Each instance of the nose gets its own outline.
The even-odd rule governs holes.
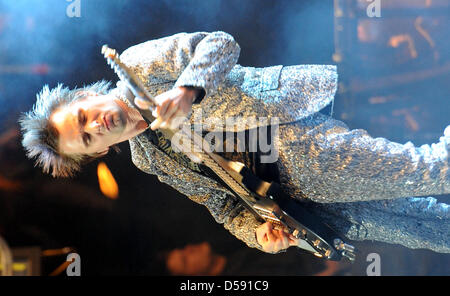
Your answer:
[[[100,133],[101,125],[98,121],[99,120],[92,120],[92,121],[87,124],[86,124],[85,128],[85,132],[89,133],[90,134],[96,134]]]

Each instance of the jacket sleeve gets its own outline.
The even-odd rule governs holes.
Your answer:
[[[216,222],[223,225],[231,234],[242,241],[250,247],[258,249],[262,251],[262,248],[257,241],[256,236],[256,228],[262,224],[253,214],[240,204],[225,188],[217,187],[213,188],[216,182],[205,177],[192,178],[192,174],[185,176],[185,174],[181,173],[175,175],[167,170],[166,166],[160,166],[156,165],[160,153],[155,149],[148,149],[152,145],[145,135],[140,135],[130,140],[131,159],[135,166],[145,173],[156,175],[161,182],[166,184],[173,188],[193,201],[206,207]]]
[[[181,193],[189,197],[189,199],[206,207],[216,222],[223,225],[229,232],[248,246],[252,248],[256,248],[262,251],[262,246],[257,242],[256,235],[256,230],[263,222],[259,221],[252,213],[243,206],[233,197],[221,190],[210,189],[205,192],[198,192],[201,194],[193,194],[186,188],[193,185],[182,184],[172,176],[161,174],[163,175],[158,175],[158,179],[163,183],[167,184]]]
[[[229,194],[221,192],[217,192],[212,194],[201,202],[209,211],[217,223],[223,224],[224,228],[237,238],[242,241],[248,246],[252,248],[256,248],[262,251],[261,245],[257,242],[256,235],[256,230],[263,222],[259,221],[252,213],[241,204],[234,197]],[[189,199],[199,202],[190,196]]]
[[[262,251],[262,246],[257,242],[256,235],[256,230],[262,223],[248,210],[241,205],[237,205],[236,209],[233,211],[232,215],[228,216],[224,223],[224,227],[233,235],[237,238],[246,243],[249,247],[258,249]]]
[[[122,53],[121,58],[124,63],[131,67],[138,67],[145,70],[144,72],[148,75],[154,76],[163,81],[175,81],[175,86],[188,86],[204,89],[204,96],[209,96],[214,94],[220,84],[224,81],[226,76],[236,64],[240,53],[240,48],[232,36],[224,32],[218,31],[210,33],[205,32],[189,33],[181,33],[171,36],[142,43],[129,48]]]

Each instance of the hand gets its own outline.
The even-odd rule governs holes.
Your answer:
[[[176,87],[155,97],[156,107],[152,114],[156,119],[151,124],[151,129],[155,130],[159,128],[166,128],[175,129],[185,120],[192,108],[192,104],[196,97],[198,91],[185,87]],[[147,109],[151,106],[148,102],[139,98],[135,98],[135,104],[142,109]]]
[[[280,251],[288,248],[291,246],[296,246],[300,243],[300,239],[296,239],[295,237],[290,234],[288,234],[282,230],[273,229],[273,226],[271,222],[267,222],[259,226],[256,230],[256,235],[258,243],[262,246],[263,250],[268,253],[276,253]]]

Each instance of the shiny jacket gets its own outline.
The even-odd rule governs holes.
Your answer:
[[[204,96],[199,103],[194,105],[190,123],[201,123],[206,130],[214,123],[216,128],[225,122],[225,118],[238,117],[244,124],[233,127],[233,131],[254,128],[260,121],[246,120],[253,117],[278,118],[280,124],[278,165],[282,184],[294,198],[301,200],[340,233],[350,239],[361,240],[369,239],[402,244],[411,248],[429,248],[437,251],[450,252],[448,223],[441,223],[449,220],[448,205],[436,203],[435,199],[399,199],[384,202],[376,200],[450,193],[450,179],[448,154],[450,143],[450,128],[438,144],[417,148],[409,142],[403,145],[380,138],[373,139],[363,130],[350,131],[345,124],[316,112],[332,102],[337,86],[336,66],[320,65],[276,66],[264,68],[243,67],[237,64],[240,48],[231,35],[223,32],[200,33],[183,33],[142,43],[125,50],[121,55],[122,61],[132,69],[145,84],[150,94],[155,96],[176,86],[192,86],[204,89]],[[261,249],[255,238],[255,229],[262,223],[235,201],[228,190],[212,179],[200,174],[170,158],[150,141],[149,130],[130,140],[133,163],[144,172],[157,175],[160,181],[169,185],[199,204],[206,206],[216,221],[249,246]],[[131,94],[119,86],[115,91],[120,98]],[[429,209],[421,214],[420,209],[425,207]],[[200,111],[202,116],[193,116]],[[398,213],[404,213],[400,219]]]

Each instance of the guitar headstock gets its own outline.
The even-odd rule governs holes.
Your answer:
[[[105,58],[109,58],[115,60],[113,59],[118,58],[118,54],[115,49],[109,48],[108,45],[103,45],[102,48],[101,52],[104,56]]]
[[[121,62],[119,55],[115,49],[109,48],[106,44],[101,47],[101,52],[106,60],[108,65],[112,68],[119,78],[120,80],[125,82],[132,93],[135,97],[139,97],[144,99],[148,101],[151,105],[150,109],[154,108],[155,103],[150,95],[146,90],[144,84],[140,80],[125,64]],[[151,115],[151,110],[148,117],[153,118]]]

